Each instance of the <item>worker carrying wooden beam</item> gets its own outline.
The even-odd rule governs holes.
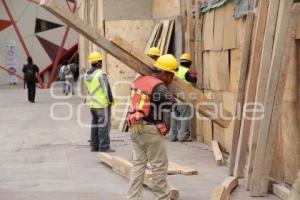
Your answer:
[[[55,0],[42,0],[40,5],[53,14],[86,38],[102,49],[116,58],[137,72],[143,75],[148,75],[152,73],[153,69],[154,60],[145,55],[130,44],[121,38],[113,38],[117,41],[110,41],[101,35],[98,30],[90,26],[77,16],[59,5]],[[172,82],[169,86],[169,90],[182,101],[190,103],[195,107],[200,114],[208,118],[223,127],[228,127],[232,119],[232,113],[226,110],[217,102],[213,101],[208,98],[200,91],[184,82],[184,81],[178,78],[174,78]]]
[[[168,54],[159,57],[154,65],[157,70],[150,75],[142,76],[138,77],[133,83],[132,86],[130,108],[128,116],[128,121],[130,129],[130,134],[135,154],[133,161],[133,168],[131,172],[130,185],[128,196],[128,200],[139,200],[143,199],[142,195],[143,181],[147,162],[150,163],[153,174],[153,191],[157,199],[166,200],[170,200],[170,188],[167,182],[168,160],[164,136],[168,131],[168,127],[164,112],[170,112],[176,101],[172,94],[166,86],[172,82],[174,75],[177,71],[177,61],[173,55]]]

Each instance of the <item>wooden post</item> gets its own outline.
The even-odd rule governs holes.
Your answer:
[[[257,120],[253,130],[258,133],[257,147],[255,157],[255,161],[253,167],[253,172],[251,186],[251,196],[265,196],[268,192],[270,174],[272,163],[273,147],[274,141],[278,132],[278,124],[280,121],[280,112],[287,72],[287,64],[289,56],[289,46],[292,39],[292,29],[290,26],[291,19],[293,19],[292,10],[293,0],[280,1],[280,7],[277,22],[276,33],[270,68],[266,70],[263,65],[261,69],[266,71],[262,71],[259,77],[258,90],[256,102],[264,104],[264,116],[262,120]]]
[[[239,77],[238,88],[237,96],[236,111],[235,113],[238,113],[240,106],[242,106],[244,101],[244,93],[245,89],[246,77],[248,66],[250,52],[251,40],[253,25],[253,20],[254,16],[252,12],[247,15],[246,24],[246,28],[245,32],[244,41],[245,41],[241,60],[241,64]],[[229,161],[229,175],[233,175],[236,157],[238,142],[240,133],[241,119],[237,117],[234,122],[234,126],[232,140],[231,151]]]
[[[77,16],[69,12],[65,9],[60,6],[53,0],[41,0],[41,6],[59,18],[89,40],[127,65],[137,72],[144,75],[148,75],[152,74],[154,60],[148,59],[150,58],[142,53],[144,52],[136,50],[135,52],[139,54],[138,58],[137,60],[137,56],[134,56],[119,46],[113,43],[105,38],[95,29],[88,25]],[[219,108],[218,103],[212,101],[207,98],[199,91],[183,81],[175,77],[173,81],[169,86],[169,88],[173,94],[179,98],[180,100],[188,102],[194,105],[200,113],[207,117],[212,119],[216,123],[224,127],[228,127],[232,119],[232,115],[229,111]],[[130,45],[133,50],[135,48]],[[144,60],[148,60],[147,62]]]

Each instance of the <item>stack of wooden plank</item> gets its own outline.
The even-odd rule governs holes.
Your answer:
[[[254,33],[254,41],[250,64],[250,68],[245,93],[246,98],[245,103],[249,103],[261,106],[263,110],[261,112],[257,110],[249,116],[249,113],[242,118],[239,140],[236,157],[232,156],[232,163],[231,167],[235,165],[235,174],[241,177],[247,164],[245,175],[246,177],[246,188],[250,190],[252,196],[263,196],[267,195],[269,186],[269,180],[272,166],[273,152],[275,142],[278,137],[280,127],[281,109],[288,69],[289,51],[294,42],[292,36],[294,27],[292,12],[293,0],[273,0],[271,1],[260,1],[258,7],[258,13]],[[249,142],[249,149],[246,148]]]
[[[152,47],[156,47],[160,49],[162,55],[168,53],[172,36],[174,30],[175,20],[173,19],[169,19],[171,20],[163,20],[156,24],[153,30],[147,43],[147,45],[145,51],[146,52]]]

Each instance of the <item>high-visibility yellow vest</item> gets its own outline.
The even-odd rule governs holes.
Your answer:
[[[186,83],[191,84],[190,82],[186,80],[185,75],[189,70],[188,68],[181,66],[179,66],[178,69],[177,73],[175,75],[179,78],[185,81]]]
[[[103,108],[108,106],[109,105],[109,101],[107,96],[99,81],[99,76],[100,78],[103,74],[102,70],[99,69],[89,76],[91,76],[88,80],[85,76],[85,83],[87,87],[89,93],[91,97],[89,104],[90,107],[93,108]]]
[[[183,80],[187,80],[185,78],[185,74],[187,73],[189,69],[185,67],[181,66],[180,65],[176,74],[177,77]]]

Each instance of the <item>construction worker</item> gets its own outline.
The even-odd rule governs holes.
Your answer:
[[[156,61],[160,56],[161,54],[160,49],[156,47],[151,47],[147,53],[147,55]]]
[[[102,70],[102,61],[103,59],[101,54],[97,52],[94,52],[89,55],[88,60],[91,64],[92,68],[88,70],[84,77],[88,92],[90,95],[90,109],[92,117],[91,138],[90,143],[92,152],[98,152],[96,151],[105,152],[115,152],[110,146],[110,139],[111,117],[111,107],[114,101],[109,82],[106,74]]]
[[[153,174],[153,191],[156,199],[163,200],[170,200],[170,189],[167,180],[168,159],[165,145],[164,136],[168,130],[168,126],[164,118],[164,110],[170,112],[172,105],[177,102],[166,86],[173,80],[173,77],[177,70],[177,62],[174,56],[167,54],[158,58],[154,65],[157,70],[150,76],[139,76],[132,85],[130,110],[128,116],[128,122],[130,129],[130,135],[135,155],[133,161],[133,168],[131,172],[130,185],[128,195],[128,200],[142,200],[143,198],[142,192],[144,175],[147,162],[151,163],[151,167]]]
[[[27,65],[26,63],[23,67],[24,79],[26,83],[28,91],[28,101],[32,103],[36,102],[35,101],[36,90],[37,74],[38,72],[39,74],[39,69],[33,62],[32,57],[28,57],[27,60]]]
[[[171,127],[170,132],[167,137],[172,141],[174,142],[179,140],[180,142],[184,142],[189,141],[190,137],[190,120],[189,118],[191,113],[191,109],[189,105],[184,104],[178,101],[178,102],[173,111],[171,115]],[[196,84],[197,78],[197,74],[194,72],[190,70],[190,65],[191,67],[192,62],[190,54],[186,53],[185,53],[181,56],[180,61],[180,65],[178,70],[176,74],[177,77],[183,80],[192,85]]]

